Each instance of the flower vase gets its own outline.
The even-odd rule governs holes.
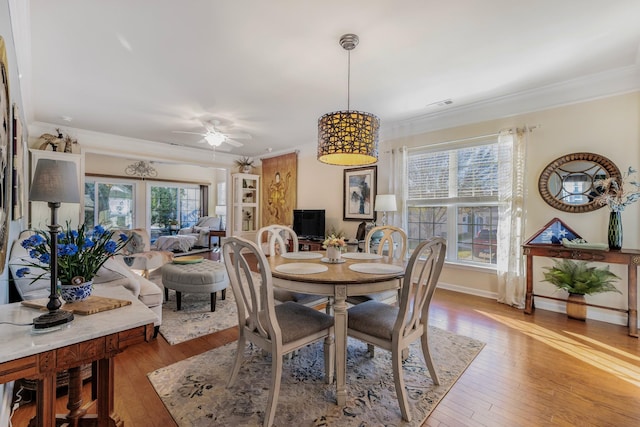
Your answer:
[[[327,257],[330,263],[331,262],[336,263],[340,261],[341,255],[341,249],[338,247],[327,247]]]
[[[622,221],[621,216],[621,212],[617,211],[611,211],[609,216],[608,233],[608,245],[610,249],[615,250],[619,250],[622,248],[623,236]]]
[[[60,294],[62,298],[66,303],[70,303],[82,301],[89,297],[92,291],[93,280],[76,285],[72,284],[64,284],[60,285]]]

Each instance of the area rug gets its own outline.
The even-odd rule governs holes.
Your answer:
[[[176,311],[176,298],[175,291],[169,289],[169,300],[163,304],[162,313],[162,322],[159,331],[169,344],[173,345],[235,326],[238,324],[236,304],[231,288],[227,288],[225,301],[221,299],[221,292],[217,293],[216,309],[214,313],[210,311],[210,294],[204,294],[182,293],[181,311]],[[152,277],[155,282],[161,278]]]
[[[274,426],[419,426],[462,374],[483,347],[484,343],[432,327],[430,336],[434,361],[441,385],[433,385],[417,342],[410,347],[410,356],[403,364],[413,420],[409,423],[402,420],[395,392],[390,353],[377,348],[374,359],[367,356],[365,343],[349,338],[348,344],[347,376],[348,392],[347,405],[343,408],[335,405],[335,385],[325,384],[322,341],[301,349],[297,355],[285,361]],[[259,426],[263,420],[271,374],[271,359],[255,347],[246,346],[244,363],[234,386],[227,390],[226,385],[231,371],[237,343],[231,343],[149,373],[147,377],[179,427],[242,426]]]

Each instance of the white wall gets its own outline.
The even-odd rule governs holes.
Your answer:
[[[3,38],[6,46],[8,66],[9,94],[10,105],[16,104],[19,108],[22,123],[25,124],[24,111],[18,75],[19,75],[11,20],[11,12],[16,13],[15,9],[10,12],[9,0],[2,0],[0,3],[0,34]],[[0,426],[7,426],[9,421],[10,406],[13,390],[13,382],[5,384],[0,384]],[[22,219],[9,221],[8,226],[8,242],[5,250],[9,248],[26,222],[26,211]],[[3,271],[0,275],[0,304],[8,303],[9,277],[5,259],[5,264],[1,266]],[[27,170],[27,153],[26,146],[23,155],[24,162],[22,170]],[[11,178],[9,175],[6,188],[11,188]],[[14,1],[11,8],[16,8],[17,3]],[[9,167],[6,172],[11,175],[11,168]],[[26,199],[26,189],[22,189],[25,191],[23,195]],[[10,214],[11,209],[9,205],[8,209]]]

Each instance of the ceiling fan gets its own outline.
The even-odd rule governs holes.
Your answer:
[[[213,147],[219,147],[224,143],[234,147],[242,147],[244,144],[235,139],[251,139],[251,135],[247,134],[231,134],[223,133],[215,127],[220,123],[216,120],[211,121],[202,121],[201,123],[205,130],[204,132],[176,131],[172,131],[176,133],[193,134],[202,136],[204,138],[197,142],[206,142]]]

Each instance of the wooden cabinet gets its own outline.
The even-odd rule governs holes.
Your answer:
[[[241,237],[254,241],[256,233],[259,228],[259,218],[260,210],[259,206],[260,186],[260,175],[237,173],[232,175],[232,196],[231,229],[231,235]]]
[[[84,193],[84,160],[83,155],[69,153],[30,149],[30,178],[32,178],[39,159],[47,159],[67,161],[75,163],[78,182],[78,189],[82,201],[82,196]],[[66,226],[66,221],[70,222],[71,227],[76,228],[84,222],[84,203],[62,203],[57,213],[58,223],[64,227]],[[51,218],[51,212],[46,202],[29,202],[29,218],[30,228],[34,228],[44,230],[48,230]]]

